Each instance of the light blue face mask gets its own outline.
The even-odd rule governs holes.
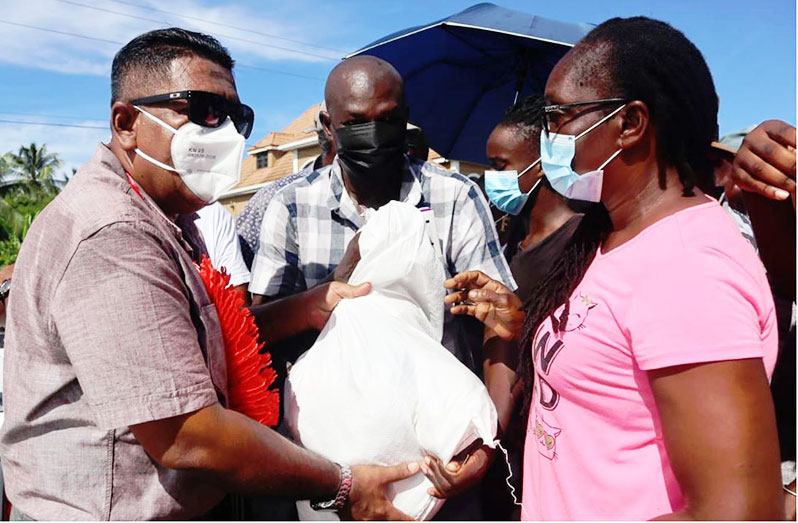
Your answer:
[[[535,191],[543,177],[539,178],[530,190],[526,193],[521,192],[518,182],[519,178],[540,162],[540,158],[519,173],[515,170],[507,170],[503,171],[489,170],[484,172],[484,182],[486,194],[495,207],[501,211],[513,215],[517,215],[521,211],[529,197]]]
[[[575,151],[576,141],[603,123],[623,109],[626,103],[600,120],[578,135],[571,135],[541,132],[540,144],[541,160],[543,170],[553,189],[566,198],[594,202],[600,202],[603,183],[603,170],[623,149],[616,150],[598,169],[581,174],[575,172],[572,167]]]

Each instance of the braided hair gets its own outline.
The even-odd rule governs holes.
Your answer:
[[[522,99],[512,106],[508,108],[497,126],[510,127],[518,130],[527,142],[534,144],[539,140],[541,129],[541,123],[545,101],[541,95],[533,94]]]
[[[610,19],[595,28],[569,52],[575,71],[583,82],[601,82],[601,86],[609,91],[608,96],[642,101],[647,105],[656,135],[659,185],[664,189],[666,169],[672,167],[676,169],[685,196],[691,196],[697,183],[701,186],[712,176],[710,145],[716,135],[718,102],[710,72],[700,52],[683,34],[666,23],[644,17]],[[524,384],[524,416],[529,412],[534,376],[533,352],[531,345],[538,327],[547,317],[551,317],[553,327],[561,331],[565,329],[569,312],[569,298],[583,277],[598,248],[613,228],[605,206],[597,204],[586,213],[561,256],[532,292],[525,306],[526,316],[522,332],[519,372]],[[558,318],[553,315],[562,304],[564,308]]]

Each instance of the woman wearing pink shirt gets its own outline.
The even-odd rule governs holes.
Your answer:
[[[522,519],[780,519],[779,456],[772,400],[767,384],[777,355],[775,312],[763,265],[716,201],[697,188],[712,179],[708,148],[717,135],[718,100],[704,57],[677,29],[648,18],[612,19],[594,29],[555,66],[546,86],[546,120],[541,138],[541,163],[551,186],[566,197],[604,203],[585,217],[559,260],[534,291],[521,329],[518,298],[479,272],[463,273],[446,283],[452,289],[471,289],[466,296],[473,304],[455,305],[453,313],[473,314],[505,338],[521,337],[521,373],[528,405]],[[467,464],[448,471],[435,462],[425,469],[442,495],[459,482],[469,481]],[[446,298],[449,303],[463,302],[467,292],[454,292]]]

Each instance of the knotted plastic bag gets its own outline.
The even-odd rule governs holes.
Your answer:
[[[432,213],[401,202],[390,202],[375,213],[361,230],[359,245],[361,258],[350,279],[349,284],[372,283],[372,291],[364,297],[344,300],[337,306],[314,346],[291,367],[286,384],[285,419],[294,437],[302,445],[338,463],[394,465],[422,459],[425,453],[437,456],[444,464],[478,438],[493,447],[497,423],[496,410],[482,382],[441,344],[444,308],[444,269]],[[392,485],[390,492],[395,507],[416,519],[431,519],[444,502],[427,494],[430,481],[420,473]],[[332,514],[312,511],[307,502],[298,502],[300,519],[331,519]]]

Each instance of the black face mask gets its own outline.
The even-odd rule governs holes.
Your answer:
[[[335,129],[338,149],[337,154],[347,174],[358,182],[370,184],[396,176],[403,166],[406,146],[406,123],[377,121],[340,127]]]

